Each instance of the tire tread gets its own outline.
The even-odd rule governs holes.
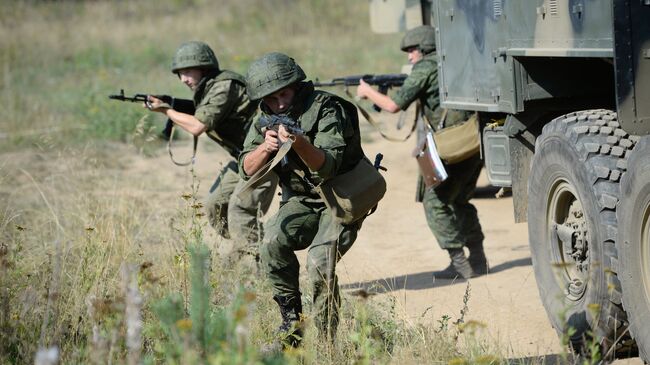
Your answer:
[[[592,186],[600,212],[599,223],[604,227],[603,246],[604,265],[608,291],[607,307],[600,310],[601,320],[596,321],[599,327],[593,329],[604,351],[608,351],[613,345],[615,353],[626,354],[635,353],[636,345],[629,333],[627,316],[623,308],[621,285],[617,277],[618,270],[617,225],[616,210],[620,197],[619,181],[627,169],[627,156],[638,140],[621,129],[615,112],[608,110],[589,110],[575,112],[559,117],[544,126],[542,135],[560,134],[573,143],[581,161],[585,162],[587,170],[592,177]],[[538,138],[536,142],[536,146],[542,138]]]

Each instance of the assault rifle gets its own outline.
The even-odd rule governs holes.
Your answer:
[[[180,112],[193,115],[195,111],[194,101],[193,100],[176,98],[168,95],[138,94],[131,96],[125,96],[123,88],[121,89],[119,94],[109,95],[109,99],[139,103],[144,103],[150,107],[150,104],[147,97],[150,95],[159,99],[170,106],[173,109]],[[173,123],[169,118],[162,133],[166,138],[170,138],[173,125]]]
[[[268,130],[273,130],[277,131],[277,128],[282,124],[288,132],[295,135],[304,135],[304,130],[299,126],[298,122],[289,117],[285,115],[264,115],[260,117],[259,124],[263,133]],[[284,156],[281,161],[281,165],[284,167],[289,164],[288,156]]]
[[[362,80],[370,85],[377,86],[379,92],[385,95],[391,87],[402,86],[408,75],[404,74],[380,74],[378,75],[366,74],[364,75],[357,75],[335,78],[327,82],[321,82],[317,80],[313,83],[315,87],[322,87],[343,86],[347,88],[349,86],[356,86],[360,84],[359,80]],[[373,109],[378,112],[382,110],[377,105],[373,105]]]
[[[293,134],[301,135],[305,133],[304,132],[298,123],[298,122],[285,115],[265,115],[260,117],[259,124],[263,132],[267,130],[277,130],[278,125],[283,125],[287,131]]]

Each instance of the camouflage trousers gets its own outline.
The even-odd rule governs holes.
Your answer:
[[[246,182],[238,175],[238,167],[236,161],[229,161],[221,170],[216,180],[210,189],[206,204],[210,225],[214,227],[218,234],[226,238],[231,238],[239,243],[239,249],[244,250],[250,249],[245,245],[252,245],[255,251],[262,235],[259,217],[265,214],[268,210],[272,201],[278,182],[277,174],[267,174],[266,180],[249,195],[244,197],[239,197],[238,194]]]
[[[294,196],[282,202],[276,215],[269,219],[265,227],[265,235],[260,250],[262,267],[272,286],[274,295],[300,299],[299,277],[300,266],[295,251],[308,249],[306,265],[313,302],[313,316],[320,333],[332,339],[337,329],[340,300],[338,281],[335,272],[335,265],[350,248],[356,239],[361,223],[345,226],[333,222],[332,215],[322,202],[314,201],[304,197]],[[333,245],[337,245],[337,252],[333,255]]]
[[[473,157],[455,164],[445,166],[449,176],[447,180],[437,187],[428,189],[424,193],[423,204],[427,222],[439,245],[444,249],[461,248],[472,242],[482,242],[484,238],[479,221],[476,208],[469,202],[475,190],[477,182],[483,163],[478,154]]]

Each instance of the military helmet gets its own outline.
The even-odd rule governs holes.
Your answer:
[[[291,58],[283,53],[273,52],[267,54],[256,60],[249,66],[246,77],[247,91],[248,95],[251,100],[258,100],[296,82],[305,80],[306,76],[304,72],[298,64]]]
[[[428,25],[423,25],[407,31],[402,40],[400,46],[401,50],[406,52],[409,48],[416,47],[424,54],[428,54],[436,50],[435,37],[435,28]]]
[[[178,48],[173,58],[171,69],[173,73],[178,73],[179,70],[187,68],[198,68],[217,69],[219,68],[218,61],[212,49],[206,43],[198,41],[189,41],[181,44]]]

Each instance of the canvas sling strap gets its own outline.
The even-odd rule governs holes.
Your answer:
[[[238,195],[241,197],[243,197],[249,194],[258,186],[265,181],[264,178],[270,173],[271,173],[274,167],[281,162],[286,155],[290,150],[293,142],[292,140],[288,140],[282,144],[273,159],[269,161],[263,166],[255,173],[251,176]]]
[[[333,292],[336,284],[335,279],[335,274],[338,252],[339,241],[340,235],[343,230],[343,225],[339,224],[334,224],[325,228],[329,230],[333,229],[337,230],[336,234],[336,238],[330,245],[327,257],[327,268],[326,277],[327,289]],[[289,167],[291,168],[292,172],[299,176],[308,187],[312,190],[319,192],[318,188],[308,177],[304,170],[297,166],[293,161],[289,160]],[[332,215],[333,222],[336,222],[336,218],[333,212],[329,210]]]
[[[250,178],[239,193],[240,197],[248,194],[262,182],[265,176],[269,174],[283,159],[290,150],[293,142],[291,139],[282,144],[276,155],[272,160],[268,162],[254,174]],[[331,245],[328,255],[328,267],[326,276],[328,285],[331,291],[335,283],[334,276],[338,247],[338,237]],[[304,172],[289,159],[289,167],[308,185],[310,189],[316,189],[315,185],[311,182]],[[334,227],[328,227],[328,229],[339,229],[339,235],[342,228],[341,224]]]
[[[191,159],[185,162],[180,162],[175,159],[172,152],[173,146],[173,141],[175,133],[175,124],[170,120],[167,121],[171,123],[171,128],[167,145],[167,150],[169,154],[171,160],[175,165],[180,166],[187,166],[195,163],[195,159],[197,150],[198,142],[198,136],[193,136],[193,149]],[[164,103],[157,107],[162,107],[172,109],[174,108],[171,105],[167,103]],[[151,104],[147,101],[145,103],[148,109],[152,110]]]
[[[172,127],[170,135],[168,140],[167,149],[171,160],[175,165],[180,166],[187,166],[191,164],[194,165],[197,151],[198,140],[198,136],[193,136],[193,149],[191,158],[188,161],[182,162],[175,160],[172,150],[172,142],[174,137],[175,129],[175,125]]]
[[[173,163],[178,166],[186,166],[195,163],[196,155],[197,154],[198,138],[197,136],[193,136],[193,149],[191,159],[185,162],[180,162],[175,159],[172,151],[173,145],[172,141],[173,141],[175,129],[175,125],[174,125],[168,141],[167,148],[170,158]],[[210,131],[206,132],[210,138],[235,150],[236,153],[241,152],[233,144],[225,140],[214,131]]]

